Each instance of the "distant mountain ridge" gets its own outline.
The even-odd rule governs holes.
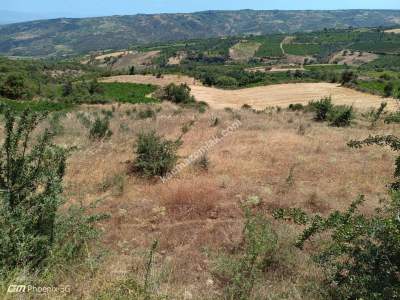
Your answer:
[[[271,11],[242,10],[238,11],[208,11],[193,13],[161,14],[103,17],[74,19],[68,18],[34,21],[0,26],[0,54],[18,56],[44,56],[77,54],[97,50],[126,48],[134,44],[189,39],[251,34],[287,33],[303,31],[313,31],[328,28],[366,27],[391,27],[400,26],[400,10],[346,10],[324,11],[285,11],[277,10]]]

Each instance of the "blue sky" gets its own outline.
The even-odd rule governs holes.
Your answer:
[[[91,16],[121,14],[152,13],[171,12],[189,12],[205,10],[243,9],[247,8],[254,9],[352,9],[356,8],[385,9],[400,9],[400,0],[337,0],[333,1],[319,0],[309,0],[305,1],[299,0],[195,0],[116,0],[112,1],[108,0],[0,0],[0,10],[35,13],[45,15],[45,14],[63,16]]]

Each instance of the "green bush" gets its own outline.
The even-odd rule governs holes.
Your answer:
[[[299,111],[304,110],[304,105],[300,103],[295,103],[297,104],[291,104],[288,106],[288,110],[295,111]]]
[[[27,100],[31,98],[32,94],[28,86],[27,85],[25,77],[20,74],[16,73],[14,74],[10,74],[8,75],[0,88],[0,95],[6,98],[12,99],[15,100],[19,99],[23,99]]]
[[[171,83],[163,89],[162,98],[164,100],[170,101],[177,104],[186,104],[195,102],[195,101],[194,97],[190,95],[190,91],[191,91],[190,87],[186,84],[177,85],[173,83]]]
[[[308,106],[309,106],[311,110],[315,113],[314,119],[317,121],[326,121],[328,117],[329,112],[332,110],[333,106],[331,97],[326,97],[316,101],[311,101]]]
[[[344,105],[336,106],[332,103],[331,97],[327,97],[317,101],[311,101],[308,105],[308,110],[314,111],[314,120],[321,122],[324,121],[329,121],[331,126],[340,127],[344,127],[349,126],[354,118],[354,110],[352,106],[348,106]]]
[[[0,151],[0,188],[1,192],[0,215],[0,265],[2,269],[9,269],[26,266],[35,267],[48,256],[54,241],[56,212],[61,203],[62,182],[65,168],[65,151],[52,143],[49,131],[43,133],[29,151],[27,151],[28,143],[34,129],[44,117],[25,111],[18,119],[10,110],[5,113],[5,139]]]
[[[357,75],[354,71],[350,70],[344,70],[341,75],[340,83],[343,85],[345,85],[356,81],[358,76]]]
[[[105,116],[106,117],[101,118],[97,116],[93,122],[91,124],[89,130],[89,138],[92,140],[102,140],[106,138],[108,138],[112,135],[112,131],[110,130],[110,126],[109,117]]]
[[[235,78],[227,76],[220,76],[216,78],[215,86],[216,85],[222,87],[228,87],[233,88],[238,86],[238,82]]]
[[[392,82],[388,82],[384,87],[384,95],[385,97],[389,97],[392,96],[394,89],[393,83]]]
[[[368,112],[362,115],[365,117],[370,120],[371,124],[370,127],[374,129],[377,123],[385,113],[385,110],[387,106],[387,102],[383,102],[379,105],[381,106],[377,109],[372,109]]]
[[[338,127],[345,127],[350,126],[352,121],[354,118],[354,111],[352,106],[340,105],[342,106],[334,106],[331,110],[328,115],[328,119],[330,123],[331,126]]]
[[[350,141],[348,144],[349,147],[358,149],[367,146],[375,145],[380,146],[387,146],[392,150],[398,152],[400,151],[400,139],[393,135],[386,135],[381,136],[371,136],[361,141]],[[394,175],[395,181],[390,185],[390,189],[393,190],[400,191],[400,154],[396,159],[395,164],[395,168]]]
[[[150,108],[146,108],[145,110],[139,110],[137,113],[137,118],[140,119],[156,118],[156,112]]]
[[[66,213],[60,213],[58,210],[63,203],[62,194],[62,184],[65,171],[67,151],[52,143],[52,135],[49,130],[39,133],[37,127],[46,116],[24,111],[19,117],[9,109],[5,114],[5,138],[0,153],[0,278],[7,278],[11,271],[22,269],[26,271],[34,271],[37,275],[40,271],[51,272],[58,267],[68,268],[68,262],[81,258],[84,254],[84,249],[89,241],[96,237],[98,232],[93,225],[103,216],[86,215],[85,208],[70,207]],[[35,134],[39,134],[36,143],[31,141]]]
[[[377,210],[374,215],[365,215],[357,210],[360,204],[364,202],[364,196],[357,199],[346,212],[334,212],[325,218],[318,215],[310,217],[305,213],[297,209],[277,210],[274,217],[281,219],[292,220],[299,225],[309,225],[298,238],[297,246],[302,250],[305,243],[315,237],[324,234],[324,244],[317,249],[316,261],[327,271],[326,285],[332,299],[398,299],[400,295],[400,283],[399,279],[400,263],[400,222],[398,218],[398,214],[400,207],[400,196],[399,192],[393,192],[390,201],[382,208]]]
[[[160,136],[154,131],[139,134],[135,146],[135,151],[136,157],[133,166],[133,171],[144,177],[154,177],[159,176],[161,177],[166,175],[173,170],[178,160],[177,151],[181,144],[180,140],[174,141],[166,140]]]
[[[394,112],[396,113],[392,113],[387,116],[384,121],[386,124],[399,123],[400,123],[400,112]]]

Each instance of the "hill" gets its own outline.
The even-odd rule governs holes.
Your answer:
[[[0,54],[12,56],[49,56],[56,55],[60,56],[84,53],[95,50],[126,48],[134,44],[201,38],[254,34],[255,35],[274,33],[288,33],[319,30],[326,28],[368,27],[395,27],[400,24],[400,10],[349,10],[327,11],[265,11],[244,10],[240,11],[209,11],[186,14],[164,14],[121,16],[73,19],[57,19],[36,21],[0,26]]]

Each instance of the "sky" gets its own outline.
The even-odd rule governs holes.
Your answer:
[[[71,17],[100,16],[122,14],[184,12],[190,12],[208,10],[225,10],[248,9],[280,9],[284,10],[299,9],[354,9],[358,8],[367,9],[400,9],[400,0],[337,0],[333,1],[319,0],[221,0],[116,0],[112,1],[108,0],[0,0],[0,10],[19,12],[55,17]]]

